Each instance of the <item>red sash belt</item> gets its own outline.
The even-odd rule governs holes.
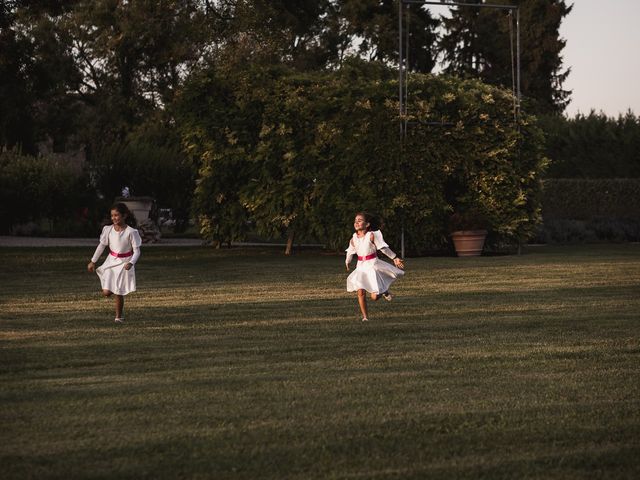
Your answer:
[[[377,258],[377,254],[375,253],[374,253],[363,257],[362,256],[358,256],[358,260],[361,261],[365,261]]]
[[[110,251],[110,255],[111,255],[118,258],[124,258],[129,257],[133,255],[133,251],[128,252],[124,253],[117,253],[113,251]]]

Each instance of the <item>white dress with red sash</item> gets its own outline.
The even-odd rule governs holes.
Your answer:
[[[386,253],[389,252],[395,257],[384,240],[381,232],[379,230],[371,232],[367,232],[364,236],[360,237],[355,232],[346,251],[348,261],[354,255],[358,255],[358,260],[356,268],[347,278],[347,291],[351,292],[363,289],[371,293],[376,293],[380,294],[386,292],[394,281],[398,278],[404,275],[404,271],[384,261],[377,258],[377,250],[382,250]]]
[[[127,270],[123,267],[128,263],[135,264],[140,256],[140,247],[142,243],[138,230],[128,226],[120,232],[116,231],[113,225],[107,225],[103,229],[99,240],[99,244],[91,260],[94,264],[100,257],[104,250],[108,247],[108,254],[104,263],[95,270],[100,279],[103,290],[108,290],[117,295],[124,295],[136,291],[135,265]]]

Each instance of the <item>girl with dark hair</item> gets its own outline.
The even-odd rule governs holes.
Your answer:
[[[355,270],[347,277],[347,291],[352,292],[357,290],[359,306],[363,317],[361,321],[368,321],[366,292],[369,292],[373,301],[377,301],[381,296],[388,301],[392,301],[392,295],[389,291],[390,285],[398,278],[404,275],[404,262],[388,246],[379,230],[380,224],[377,218],[365,212],[360,212],[355,215],[354,224],[355,232],[350,241],[346,254],[346,268],[349,272],[349,266],[354,255],[357,255],[358,261]],[[394,266],[377,258],[377,249],[393,260]]]
[[[112,224],[104,227],[100,236],[99,243],[92,258],[88,265],[88,272],[96,272],[101,282],[102,294],[106,297],[115,295],[115,322],[120,323],[124,321],[123,311],[124,307],[124,296],[136,290],[135,270],[134,266],[140,256],[140,248],[142,241],[138,231],[127,224],[135,223],[135,219],[124,203],[116,203],[111,207],[110,212]],[[109,247],[109,254],[103,264],[96,269],[95,263],[99,259],[106,247]]]

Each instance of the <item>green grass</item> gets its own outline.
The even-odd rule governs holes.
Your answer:
[[[0,478],[225,478],[270,479],[344,478],[407,479],[640,478],[640,245],[529,249],[523,256],[408,259],[406,277],[395,285],[395,302],[370,304],[370,323],[361,323],[354,294],[346,294],[343,257],[309,252],[286,258],[279,251],[157,247],[144,249],[137,271],[139,291],[126,298],[126,325],[113,324],[113,300],[98,298],[98,278],[85,272],[88,249],[0,249]]]

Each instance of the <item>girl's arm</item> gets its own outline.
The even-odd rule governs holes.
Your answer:
[[[130,240],[132,248],[133,254],[129,261],[130,264],[133,265],[137,262],[141,254],[140,245],[141,247],[142,241],[139,233],[136,229],[132,229]]]
[[[389,247],[384,247],[380,249],[380,251],[393,261],[396,257],[397,259],[397,254],[392,251]]]
[[[393,260],[395,266],[401,269],[404,269],[404,261],[394,253],[391,249],[387,247],[384,247],[379,250],[383,253],[389,258]]]
[[[397,254],[392,251],[384,240],[381,232],[379,230],[374,232],[373,233],[373,242],[378,250],[379,250],[389,258],[393,260],[394,264],[399,268],[404,269],[404,263],[402,259],[397,256]]]
[[[347,253],[345,262],[347,271],[349,271],[349,267],[354,255],[353,253]]]
[[[138,260],[141,254],[141,251],[139,247],[135,246],[133,248],[133,254],[130,259],[129,264],[134,265]]]
[[[97,247],[91,259],[91,263],[96,263],[99,259],[106,247],[107,246],[101,243],[97,246]]]
[[[90,261],[87,266],[88,271],[92,273],[95,271],[95,264],[102,254],[104,250],[106,247],[106,245],[99,243]]]
[[[349,266],[352,260],[354,255],[356,254],[356,250],[354,245],[353,242],[353,238],[352,238],[349,243],[349,247],[346,251],[346,261],[345,259],[346,267],[347,271],[349,271]]]
[[[93,272],[95,269],[95,263],[98,261],[104,250],[108,246],[109,240],[109,234],[113,226],[104,226],[99,239],[99,243],[88,265],[89,272]]]

